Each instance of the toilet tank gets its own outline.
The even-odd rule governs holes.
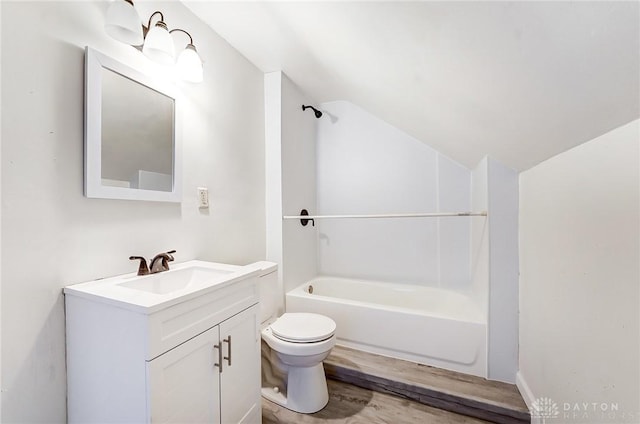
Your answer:
[[[276,318],[279,314],[283,297],[283,293],[280,292],[280,288],[278,282],[278,269],[276,263],[266,261],[262,261],[255,264],[261,268],[261,272],[259,276],[259,299],[261,318],[261,324],[272,318]]]

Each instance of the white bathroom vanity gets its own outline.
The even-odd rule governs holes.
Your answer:
[[[258,268],[250,265],[242,267],[201,261],[190,261],[176,266],[170,271],[144,276],[130,274],[65,287],[68,400],[68,422],[73,423],[105,422],[150,423],[261,423],[260,386],[260,353]]]

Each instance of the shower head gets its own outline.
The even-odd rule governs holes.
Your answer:
[[[303,111],[307,109],[307,108],[311,108],[314,112],[317,119],[318,118],[322,117],[323,113],[314,107],[309,105],[302,105],[302,109]]]

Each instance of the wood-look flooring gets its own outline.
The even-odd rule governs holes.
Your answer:
[[[322,410],[314,414],[298,414],[263,399],[263,423],[311,424],[328,422],[335,423],[378,423],[401,424],[434,423],[482,423],[521,424],[530,422],[529,412],[517,388],[513,385],[442,369],[373,354],[337,345],[324,363],[330,397],[328,405]],[[271,366],[270,353],[263,345],[263,378],[271,385],[281,386],[283,377],[278,369]]]
[[[324,362],[326,377],[366,388],[407,398],[431,406],[497,423],[528,423],[530,418],[528,410],[516,386],[456,372],[386,357],[340,346],[335,346],[331,354]]]
[[[300,414],[286,409],[263,398],[262,402],[263,424],[315,424],[319,423],[378,424],[457,424],[461,423],[480,424],[488,422],[432,407],[410,400],[397,397],[389,394],[381,393],[338,381],[328,380],[329,402],[325,408],[315,414]]]

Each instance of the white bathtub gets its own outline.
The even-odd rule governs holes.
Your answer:
[[[288,312],[314,312],[331,317],[337,324],[336,336],[338,344],[388,356],[485,377],[487,373],[486,358],[486,319],[476,304],[468,297],[462,294],[441,289],[403,284],[384,283],[331,277],[318,277],[286,293],[286,308]]]

